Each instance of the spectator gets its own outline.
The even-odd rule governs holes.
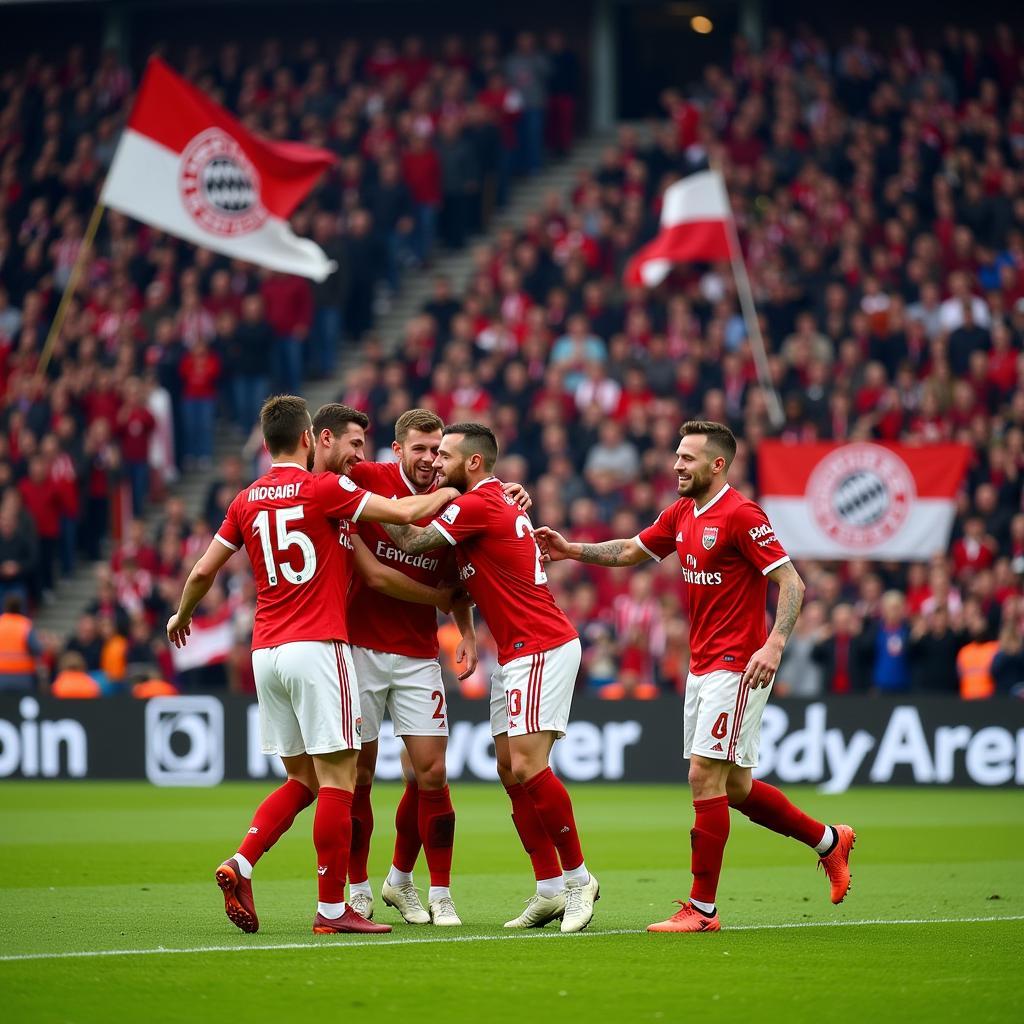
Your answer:
[[[41,454],[29,459],[27,476],[22,479],[18,487],[25,508],[35,527],[38,540],[38,553],[36,561],[38,589],[47,600],[52,600],[55,582],[54,571],[61,538],[61,517],[64,507],[59,488],[52,478],[46,460]]]
[[[950,696],[957,695],[959,688],[959,680],[957,672],[957,656],[966,639],[961,633],[952,628],[948,609],[943,605],[937,605],[927,616],[922,615],[915,621],[911,632],[909,653],[910,657],[912,687],[915,691]]]
[[[123,386],[123,403],[117,415],[117,432],[121,449],[121,461],[127,475],[132,497],[132,514],[136,517],[143,515],[150,486],[150,470],[149,459],[150,437],[156,426],[155,418],[142,403],[142,385],[137,377],[128,377]]]
[[[426,265],[433,250],[439,209],[443,200],[441,163],[437,152],[425,135],[415,133],[410,137],[408,147],[402,157],[401,166],[403,177],[412,199],[415,222],[415,232],[412,239],[413,249],[420,265]]]
[[[1019,696],[1024,695],[1024,639],[1013,623],[1007,623],[1001,631],[997,650],[991,662],[990,670],[997,694]]]
[[[270,391],[270,382],[273,372],[275,338],[273,329],[265,317],[262,296],[254,294],[243,299],[241,321],[224,340],[224,353],[226,365],[230,368],[234,412],[237,425],[246,434],[258,420],[260,407]]]
[[[30,620],[25,614],[25,602],[20,596],[11,593],[4,599],[3,612],[0,616],[0,692],[30,692],[35,690],[38,684],[43,648]]]
[[[261,290],[266,318],[275,335],[276,385],[285,393],[299,392],[304,362],[304,347],[308,341],[314,315],[312,288],[309,282],[293,275],[271,272],[264,274]]]
[[[323,282],[314,285],[314,320],[307,355],[307,368],[315,379],[327,379],[334,373],[337,357],[337,349],[343,334],[343,312],[348,301],[349,278],[348,249],[340,230],[338,216],[323,210],[313,220],[313,239],[336,265],[335,271]]]
[[[775,686],[779,695],[803,698],[815,698],[820,696],[824,689],[824,676],[821,663],[813,656],[824,621],[824,610],[820,602],[811,600],[804,605],[800,618],[786,646],[776,676]]]
[[[84,614],[79,619],[74,636],[68,642],[65,649],[66,654],[72,652],[80,656],[84,664],[85,670],[91,673],[100,670],[103,643],[99,630],[97,619],[91,614]]]
[[[905,596],[897,591],[887,591],[881,598],[881,618],[875,627],[874,642],[874,662],[872,680],[876,691],[883,694],[905,693],[910,689],[909,644],[909,630],[905,615]]]
[[[102,697],[102,688],[95,678],[88,673],[86,662],[82,655],[76,651],[69,650],[61,656],[58,662],[58,673],[50,687],[50,696],[59,699],[85,699]]]
[[[519,133],[520,170],[528,175],[533,175],[541,169],[543,161],[544,122],[547,99],[547,81],[550,75],[550,65],[547,57],[537,49],[535,34],[524,30],[517,35],[514,52],[506,59],[504,70],[508,83],[521,97],[522,109],[518,127]]]
[[[186,468],[192,468],[197,465],[201,469],[209,468],[212,458],[217,392],[217,385],[221,371],[220,361],[204,339],[198,339],[181,363],[180,370],[183,383],[182,394],[182,405],[184,429]]]
[[[7,599],[16,597],[23,602],[23,607],[27,606],[29,596],[34,587],[39,559],[39,542],[37,533],[31,521],[25,522],[21,520],[17,500],[12,501],[5,497],[0,503],[0,597],[6,603]]]
[[[990,669],[1000,644],[990,638],[988,621],[977,604],[972,602],[966,610],[965,621],[968,637],[957,656],[956,665],[960,682],[960,697],[965,700],[988,699],[995,693],[995,683]]]

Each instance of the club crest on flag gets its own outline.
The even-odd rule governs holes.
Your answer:
[[[702,542],[703,546],[706,550],[710,550],[716,543],[719,530],[718,527],[709,526],[704,528],[702,536]]]
[[[260,199],[260,184],[258,172],[237,141],[220,128],[213,127],[199,133],[187,145],[182,153],[179,186],[185,208],[201,227],[218,235],[230,237],[250,233],[265,223],[269,214]]]

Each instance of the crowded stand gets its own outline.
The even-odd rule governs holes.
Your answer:
[[[180,593],[183,573],[207,546],[231,496],[266,466],[254,418],[263,394],[334,374],[340,336],[363,340],[336,397],[371,416],[371,450],[388,459],[395,419],[414,405],[432,408],[446,421],[485,420],[501,442],[500,478],[526,482],[535,502],[532,519],[587,542],[634,536],[677,496],[672,467],[680,422],[697,416],[730,424],[741,441],[729,482],[756,498],[759,440],[966,441],[973,451],[948,553],[927,563],[800,562],[807,602],[778,672],[776,691],[796,696],[923,693],[984,697],[1024,684],[1024,355],[1024,45],[1006,25],[986,34],[949,26],[934,40],[901,28],[883,39],[858,28],[833,45],[809,30],[770,33],[761,52],[737,39],[727,66],[709,65],[692,88],[665,91],[656,118],[625,128],[567,196],[553,194],[522,222],[473,249],[473,272],[465,290],[438,276],[432,297],[396,340],[373,337],[374,298],[396,291],[407,268],[428,266],[436,243],[458,248],[504,199],[512,175],[536,172],[545,152],[569,147],[577,69],[560,38],[520,37],[504,56],[491,36],[472,51],[453,38],[429,55],[418,40],[344,48],[329,60],[308,47],[288,62],[269,44],[250,66],[232,46],[212,58],[190,50],[184,73],[240,114],[249,128],[336,149],[341,159],[296,218],[297,232],[316,239],[342,270],[319,286],[233,264],[112,215],[43,381],[35,364],[132,90],[132,74],[108,57],[95,70],[74,50],[63,67],[33,61],[3,81],[0,305],[6,430],[0,439],[0,590],[18,602],[49,600],[55,575],[100,555],[103,535],[114,529],[113,559],[98,572],[96,600],[71,637],[52,646],[56,672],[90,673],[106,692],[158,677],[184,689],[253,687],[247,655],[255,595],[245,560],[235,558],[196,619],[210,640],[201,664],[173,664],[159,629]],[[549,567],[551,587],[585,642],[582,688],[605,697],[652,697],[681,690],[688,662],[687,624],[676,567],[668,562],[624,573],[564,562]],[[785,423],[772,425],[728,265],[682,265],[654,292],[622,281],[630,256],[656,233],[663,188],[710,163],[724,170],[761,318],[772,382],[782,399]],[[241,455],[224,463],[197,519],[172,494],[177,474],[210,465],[214,430],[235,430]],[[462,692],[483,697],[493,651]],[[440,646],[450,662],[458,636],[445,621]],[[160,499],[152,527],[138,519]]]

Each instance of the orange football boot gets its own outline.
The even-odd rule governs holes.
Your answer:
[[[681,909],[668,919],[648,926],[647,932],[716,932],[722,930],[717,913],[709,917],[688,902],[676,900]]]
[[[837,905],[842,903],[851,887],[851,875],[849,867],[849,859],[856,841],[856,834],[850,826],[841,824],[831,826],[836,830],[838,841],[831,853],[819,859],[819,864],[829,878],[831,889],[831,902]]]
[[[226,913],[231,922],[243,932],[254,933],[258,930],[259,924],[254,904],[251,881],[243,877],[236,860],[232,857],[220,865],[215,874],[216,881],[223,893]]]

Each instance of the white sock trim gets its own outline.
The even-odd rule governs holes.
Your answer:
[[[579,883],[586,885],[590,880],[590,874],[584,861],[577,868],[563,872],[563,877],[566,884],[573,883]]]
[[[387,884],[393,886],[398,886],[404,884],[413,882],[413,873],[401,871],[392,865],[387,877]]]
[[[339,903],[330,903],[318,902],[318,913],[322,916],[331,920],[335,920],[339,918],[344,914],[347,904],[343,901]]]
[[[372,898],[372,889],[369,880],[361,882],[349,882],[349,893],[350,897],[356,894],[361,894]]]
[[[825,825],[824,833],[821,840],[814,848],[820,857],[827,853],[829,849],[833,844],[838,835],[830,825]]]
[[[440,899],[451,898],[450,888],[446,886],[430,886],[428,894],[428,903],[432,903]]]
[[[563,877],[561,876],[556,876],[552,878],[537,880],[536,887],[537,895],[547,898],[552,898],[556,897],[563,892],[565,887]]]
[[[692,905],[706,915],[710,916],[715,913],[716,905],[713,903],[708,903],[696,900],[691,897],[689,901]]]
[[[234,858],[243,877],[247,879],[251,879],[253,872],[253,865],[244,856],[239,853],[236,853]]]

